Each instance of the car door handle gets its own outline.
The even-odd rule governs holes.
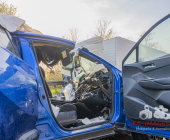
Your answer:
[[[146,69],[151,68],[152,68],[156,67],[154,63],[149,64],[143,65],[141,66]]]

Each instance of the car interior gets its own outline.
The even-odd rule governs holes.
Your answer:
[[[53,115],[56,119],[59,124],[65,128],[71,129],[74,128],[86,127],[94,125],[108,121],[112,118],[114,110],[113,101],[114,98],[112,94],[114,90],[114,75],[112,71],[108,67],[104,65],[93,57],[90,56],[85,53],[80,48],[72,50],[64,44],[60,44],[41,41],[34,41],[33,44],[36,53],[39,66],[39,70],[44,81],[44,87],[46,87],[48,97],[50,102],[49,103],[53,112]]]

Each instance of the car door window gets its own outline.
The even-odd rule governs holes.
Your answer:
[[[136,62],[136,49],[133,50],[133,51],[127,59],[126,58],[125,64],[131,64]]]
[[[139,56],[138,60],[139,62],[143,62],[151,60],[156,59],[165,55],[170,54],[170,18],[169,18],[160,24],[149,33],[142,41],[139,45]]]
[[[147,35],[139,44],[135,50],[127,57],[124,64],[129,64],[141,62],[144,62],[156,59],[166,55],[170,54],[170,18],[168,18],[157,26],[148,34]],[[136,58],[137,56],[137,60]]]
[[[14,49],[14,52],[13,53],[19,57],[21,58],[21,56],[18,46],[17,42],[12,39],[12,37],[8,31],[6,29],[6,32],[9,38]]]
[[[17,45],[16,47],[13,43],[12,45],[11,39],[12,40],[11,36],[8,31],[4,31],[6,30],[4,29],[0,26],[0,46],[8,50],[19,57],[20,57],[20,55],[18,51],[17,50]]]

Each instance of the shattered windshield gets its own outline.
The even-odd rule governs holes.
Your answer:
[[[98,65],[96,61],[96,63],[89,60],[83,57],[79,56],[80,57],[76,57],[76,65],[80,66],[84,71],[87,75],[88,74],[92,71],[93,71],[96,66]],[[67,68],[73,68],[73,62],[71,63],[70,64],[65,67]]]
[[[89,74],[92,70],[93,72],[94,68],[99,64],[97,64],[83,57],[79,56],[80,65],[83,69],[86,74]]]

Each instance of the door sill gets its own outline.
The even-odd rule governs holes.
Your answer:
[[[110,136],[115,134],[114,127],[113,126],[109,128],[99,129],[101,130],[92,131],[80,134],[79,134],[72,136],[59,139],[60,140],[85,140],[96,139],[101,138],[99,139]]]
[[[92,124],[84,125],[71,128],[67,128],[63,127],[69,131],[76,130],[80,130],[81,129],[90,127],[100,125],[105,123],[109,123],[109,121],[102,121],[104,122],[100,122]]]

